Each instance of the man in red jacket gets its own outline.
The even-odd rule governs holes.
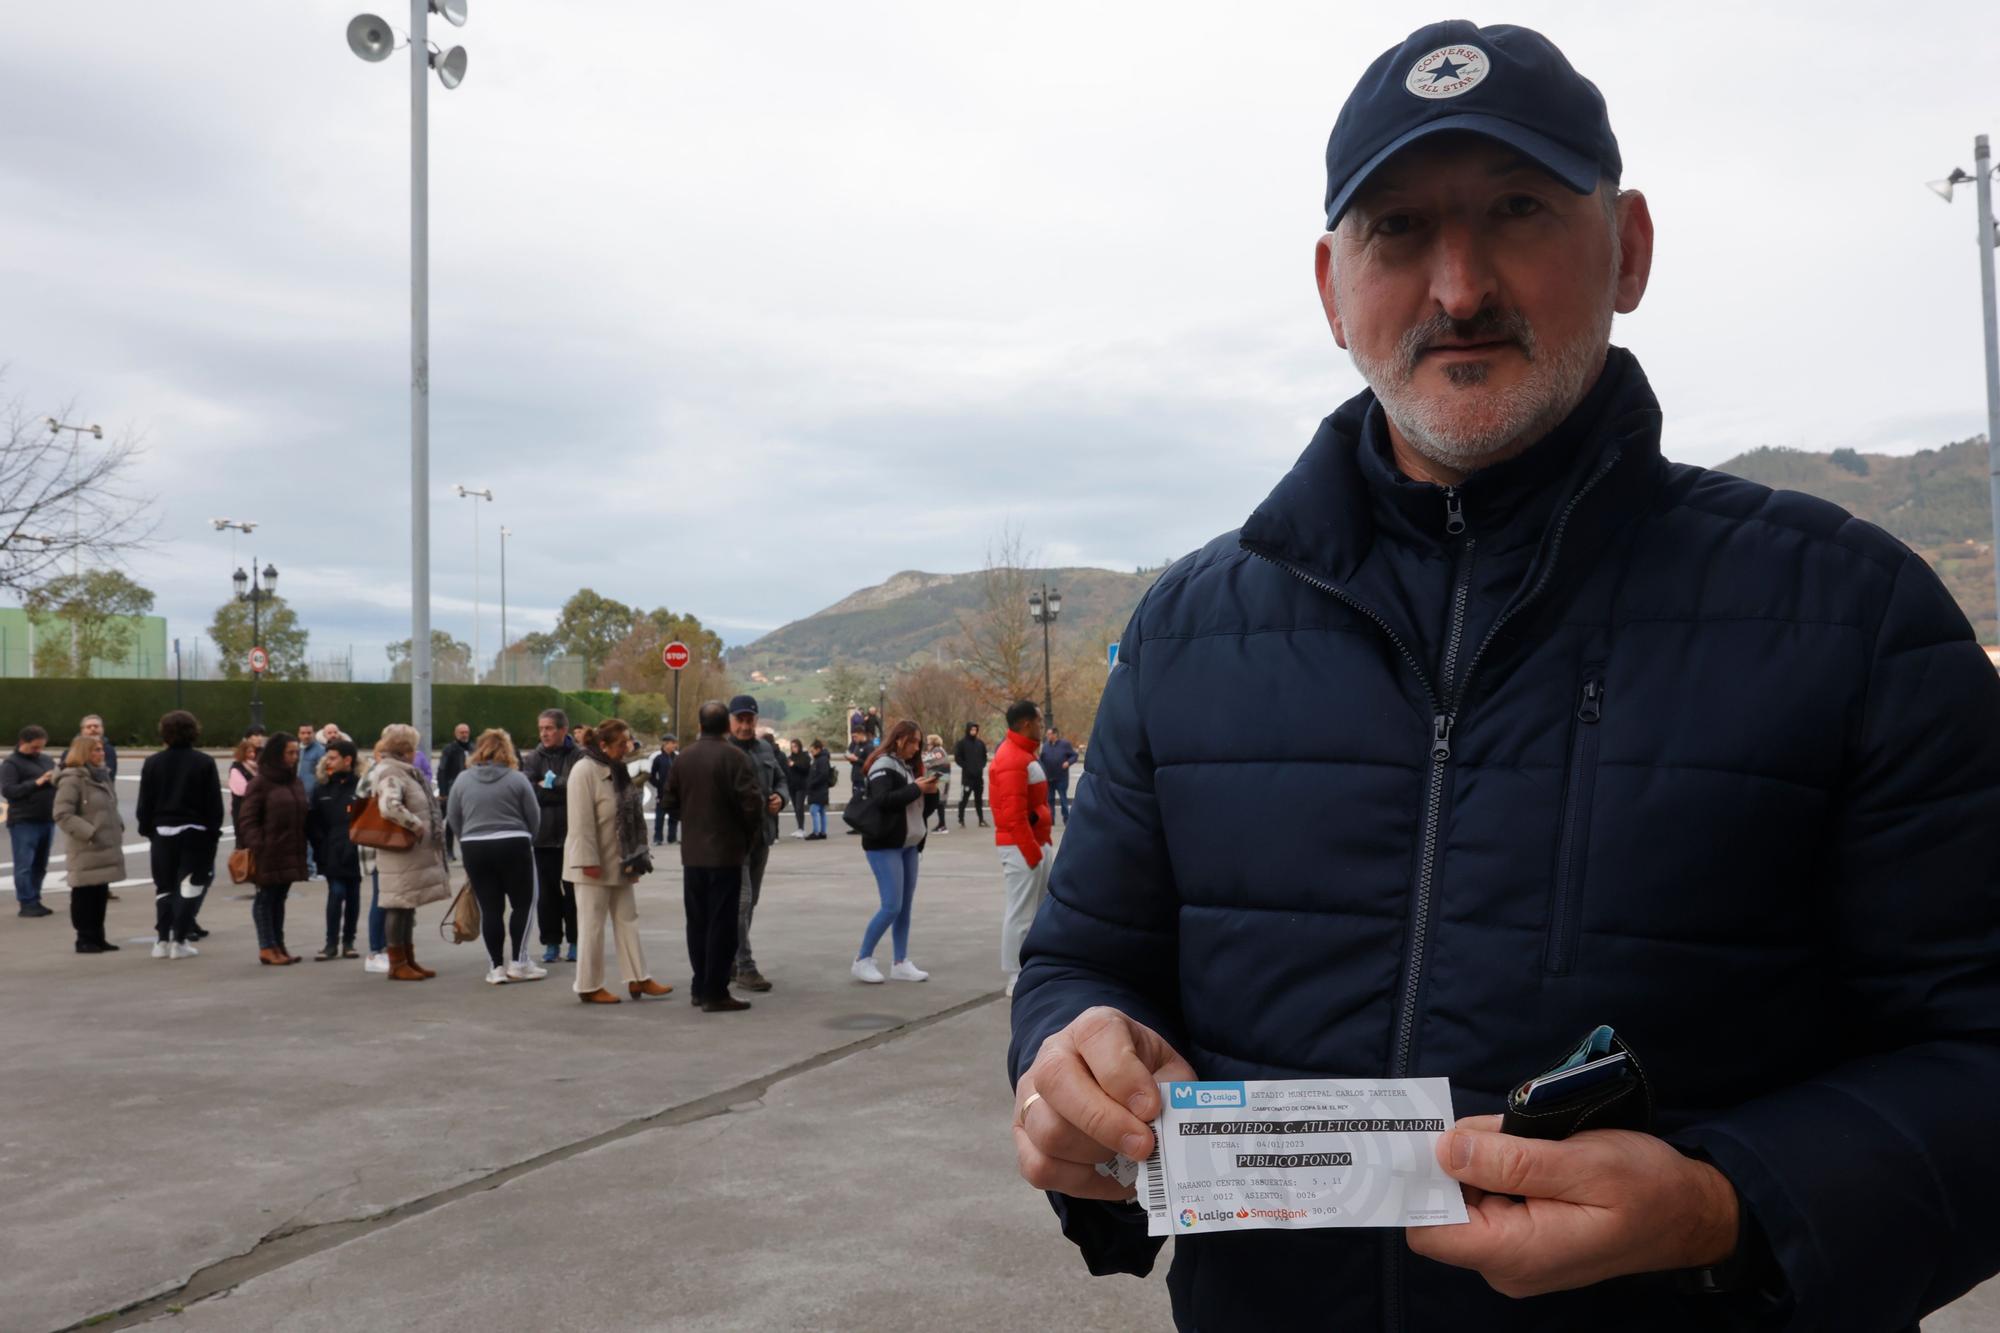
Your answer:
[[[1006,890],[1001,949],[1002,968],[1006,978],[1006,994],[1011,996],[1020,967],[1020,949],[1046,892],[1053,855],[1050,849],[1052,824],[1047,777],[1037,755],[1043,731],[1039,708],[1025,699],[1012,704],[1005,713],[1008,730],[990,769],[990,801]]]

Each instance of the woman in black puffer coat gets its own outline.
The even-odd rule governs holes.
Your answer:
[[[302,961],[286,949],[284,934],[286,900],[292,883],[307,879],[306,850],[307,799],[296,771],[300,750],[296,738],[282,733],[268,738],[259,758],[256,776],[247,787],[236,823],[236,845],[251,852],[255,861],[252,880],[256,887],[252,911],[258,935],[260,961],[267,965],[293,964]]]

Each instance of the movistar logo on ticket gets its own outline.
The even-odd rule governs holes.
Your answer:
[[[1171,1107],[1178,1109],[1205,1107],[1244,1107],[1246,1103],[1245,1083],[1240,1082],[1192,1082],[1169,1084]]]

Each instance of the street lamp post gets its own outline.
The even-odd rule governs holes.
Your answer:
[[[44,417],[43,421],[53,437],[64,431],[72,432],[72,447],[69,464],[72,499],[73,532],[72,541],[72,577],[80,577],[81,538],[80,533],[80,483],[77,472],[81,438],[85,433],[100,441],[104,434],[99,424],[77,425],[63,423],[52,417]],[[71,655],[72,669],[88,676],[88,666],[76,660],[80,650],[80,624],[72,618],[72,646]]]
[[[1028,594],[1030,620],[1041,625],[1044,639],[1044,676],[1045,692],[1043,716],[1044,727],[1054,727],[1051,658],[1051,628],[1060,613],[1062,602],[1060,591],[1043,584],[1037,589],[1031,589]]]
[[[512,535],[510,529],[503,525],[499,528],[500,546],[500,615],[502,638],[496,666],[504,666],[509,642],[507,627],[506,564],[506,546],[508,538]],[[503,670],[496,672],[502,684],[512,684],[511,673]]]
[[[411,134],[411,566],[412,570],[411,717],[420,750],[427,750],[431,736],[432,657],[429,606],[429,457],[427,73],[434,67],[448,91],[462,83],[468,63],[464,47],[433,53],[427,37],[428,14],[438,12],[456,27],[466,22],[466,0],[411,0],[410,46]],[[362,13],[349,24],[346,41],[357,56],[371,62],[385,61],[396,47],[389,24],[375,15]]]
[[[1993,533],[1993,558],[1996,576],[1996,615],[2000,615],[2000,329],[1996,329],[1995,223],[1991,191],[1992,169],[1988,136],[1983,134],[1975,137],[1974,154],[1975,168],[1971,176],[1956,167],[1945,180],[1930,183],[1930,188],[1950,203],[1956,185],[1972,180],[1975,184],[1981,276],[1981,310],[1984,330],[1985,374],[1988,422],[1989,500]]]
[[[473,508],[474,563],[475,587],[472,645],[473,663],[473,683],[477,683],[481,653],[480,636],[480,573],[477,507],[476,502]],[[490,503],[494,498],[491,488],[475,489],[458,484],[455,488],[458,498],[482,499]]]
[[[236,598],[250,605],[253,623],[252,652],[262,649],[260,614],[262,603],[275,598],[278,573],[274,565],[267,565],[260,573],[256,573],[256,563],[253,555],[250,573],[238,566],[232,577]],[[263,671],[252,667],[251,727],[263,728],[263,715],[261,697],[261,679]]]

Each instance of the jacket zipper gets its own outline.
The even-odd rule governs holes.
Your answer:
[[[1584,855],[1587,848],[1588,825],[1603,704],[1602,666],[1588,668],[1579,695],[1570,761],[1569,781],[1565,795],[1545,969],[1548,975],[1567,975],[1572,961]]]
[[[1405,1077],[1414,1037],[1415,999],[1421,986],[1442,804],[1443,783],[1457,707],[1469,692],[1474,673],[1498,632],[1520,611],[1537,599],[1551,578],[1568,521],[1580,502],[1616,465],[1621,454],[1614,452],[1571,496],[1552,527],[1547,561],[1528,592],[1502,610],[1475,650],[1457,690],[1449,700],[1442,699],[1415,656],[1385,618],[1342,589],[1288,561],[1251,547],[1251,552],[1325,592],[1371,621],[1383,632],[1411,668],[1432,707],[1432,723],[1423,851],[1418,880],[1416,909],[1397,1019],[1397,1043],[1391,1064],[1391,1077]],[[1462,632],[1470,564],[1464,557],[1473,543],[1469,537],[1461,561],[1443,667],[1445,686],[1449,687]],[[1387,1329],[1401,1329],[1402,1247],[1392,1244],[1385,1248],[1384,1297]],[[1446,490],[1446,530],[1453,536],[1464,527],[1462,500],[1450,486]]]

